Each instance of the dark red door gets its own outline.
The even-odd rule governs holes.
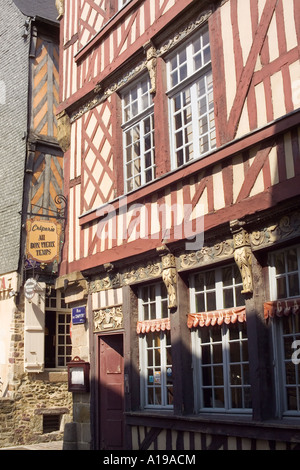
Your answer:
[[[123,420],[124,402],[124,368],[123,345],[123,335],[118,334],[114,335],[99,336],[99,397],[100,401],[99,405],[100,417],[100,449],[117,450],[123,448],[124,440]]]

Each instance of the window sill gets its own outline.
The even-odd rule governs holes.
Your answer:
[[[133,426],[145,425],[145,419],[149,427],[180,430],[199,433],[214,434],[230,436],[237,436],[242,438],[274,440],[272,441],[300,442],[299,418],[289,419],[276,419],[264,421],[254,421],[251,415],[217,415],[212,413],[195,415],[176,415],[171,411],[162,410],[152,411],[146,410],[135,412],[125,412],[126,424]]]
[[[58,368],[49,369],[51,368],[47,369],[46,369],[38,375],[39,379],[40,380],[44,380],[51,383],[68,382],[68,373],[67,368],[57,369]]]

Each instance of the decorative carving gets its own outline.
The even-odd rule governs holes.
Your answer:
[[[173,38],[172,38],[160,48],[157,52],[158,55],[164,54],[174,47],[180,42],[184,40],[188,35],[192,33],[205,22],[206,22],[211,15],[212,14],[212,10],[208,10],[204,12],[203,12],[199,15],[195,21],[191,22],[182,30],[176,33]]]
[[[161,263],[159,262],[150,262],[145,266],[140,265],[129,267],[122,273],[117,273],[113,271],[114,268],[112,264],[109,263],[103,266],[107,272],[90,281],[89,290],[90,293],[100,292],[100,291],[109,289],[119,287],[123,285],[128,285],[133,284],[140,281],[144,281],[154,279],[161,276],[162,272]]]
[[[157,248],[157,252],[160,254],[162,261],[162,279],[166,287],[168,295],[168,308],[171,309],[177,308],[177,278],[176,259],[174,255],[170,253],[168,248],[164,245],[161,247]]]
[[[123,86],[130,80],[135,77],[143,70],[144,70],[147,65],[147,60],[140,62],[135,68],[131,70],[125,75],[117,82],[108,87],[104,90],[104,96],[107,97],[111,95],[115,92],[117,91]]]
[[[296,237],[300,234],[300,212],[297,211],[292,213],[281,218],[278,223],[272,224],[266,227],[261,230],[253,231],[250,235],[250,241],[253,249],[263,248],[264,247],[279,242],[284,239]]]
[[[179,256],[179,269],[189,269],[193,267],[199,266],[203,266],[219,260],[228,258],[233,256],[234,250],[234,244],[233,239],[228,239],[222,242],[218,242],[213,246],[206,246],[195,252],[187,253],[183,254]]]
[[[89,287],[89,292],[92,293],[98,292],[104,290],[108,290],[108,289],[120,287],[121,284],[120,279],[120,274],[111,272],[104,276],[100,278],[91,281]]]
[[[157,59],[157,55],[156,50],[150,40],[149,42],[148,42],[144,45],[144,49],[146,53],[147,63],[146,61],[146,66],[148,70],[150,78],[151,83],[151,87],[150,91],[151,95],[156,93],[156,79]]]
[[[64,14],[64,0],[56,0],[55,2],[56,8],[58,12],[58,18],[56,19],[61,19]]]
[[[57,115],[57,139],[62,150],[65,152],[69,149],[70,145],[70,136],[71,130],[70,119],[68,115],[67,115],[65,111],[62,111],[61,113]]]
[[[149,280],[161,276],[162,272],[161,262],[150,262],[145,266],[140,266],[134,267],[129,271],[124,272],[121,276],[123,285],[127,285],[143,280]]]
[[[243,227],[243,223],[237,220],[230,222],[231,230],[233,234],[234,246],[234,258],[239,269],[242,277],[243,284],[243,288],[242,293],[244,294],[253,292],[252,265],[252,250],[251,250],[249,234],[247,232]]]
[[[239,268],[242,278],[243,284],[243,288],[242,293],[253,293],[252,270],[252,251],[250,247],[245,246],[235,250],[234,254],[234,258]]]
[[[97,310],[93,312],[94,316],[94,332],[104,331],[111,330],[119,329],[123,328],[123,317],[122,306],[115,306],[113,307],[105,308]]]

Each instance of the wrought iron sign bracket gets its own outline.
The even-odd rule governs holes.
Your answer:
[[[45,214],[39,214],[31,212],[26,212],[20,211],[19,214],[22,215],[28,215],[32,217],[35,216],[50,218],[53,218],[59,220],[66,220],[67,218],[66,214],[67,204],[67,198],[60,194],[56,196],[54,201],[57,206],[62,203],[63,203],[63,207],[61,209],[57,209],[56,213],[53,214],[55,215]],[[33,204],[32,205],[32,206],[49,212],[49,208]]]

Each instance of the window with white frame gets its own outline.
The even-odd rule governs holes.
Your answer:
[[[240,411],[251,411],[251,406],[249,374],[248,344],[246,322],[235,322],[225,322],[194,328],[192,332],[193,364],[194,372],[195,408],[197,412],[206,410],[227,412]],[[216,316],[223,310],[243,306],[244,300],[241,292],[243,287],[240,273],[236,265],[227,266],[194,274],[190,277],[191,308],[194,313],[217,311]]]
[[[274,315],[273,320],[273,332],[275,363],[275,367],[277,391],[277,410],[279,415],[299,415],[300,411],[300,367],[298,358],[299,354],[294,360],[294,354],[299,347],[300,333],[300,315],[298,311],[294,314],[292,308],[285,309],[288,300],[299,304],[300,290],[300,246],[294,246],[271,253],[269,258],[270,272],[270,285],[271,297],[273,301],[278,301],[278,309],[281,306],[285,313],[278,311],[279,315]]]
[[[168,81],[168,90],[171,130],[172,156],[172,167],[176,168],[181,166],[193,159],[203,156],[216,147],[216,138],[213,93],[213,85],[209,36],[208,28],[197,33],[190,41],[176,51],[167,61]]]
[[[123,122],[122,126],[123,132],[123,137],[125,184],[125,191],[129,192],[151,181],[155,178],[155,159],[154,136],[154,118],[152,97],[150,92],[151,88],[150,79],[146,76],[127,89],[122,95]]]
[[[169,329],[160,329],[160,331],[150,331],[140,335],[140,356],[141,378],[142,406],[146,408],[171,408],[173,404],[172,356],[171,355],[171,337]],[[139,320],[146,323],[155,320],[168,319],[167,292],[164,283],[151,284],[153,285],[144,286],[139,289]]]
[[[64,295],[61,291],[53,289],[55,288],[49,286],[48,295],[46,295],[45,314],[45,367],[49,368],[66,367],[67,363],[71,360],[72,347],[71,342],[70,331],[71,313],[64,300]]]
[[[124,6],[132,0],[118,0],[118,10],[119,10]]]

